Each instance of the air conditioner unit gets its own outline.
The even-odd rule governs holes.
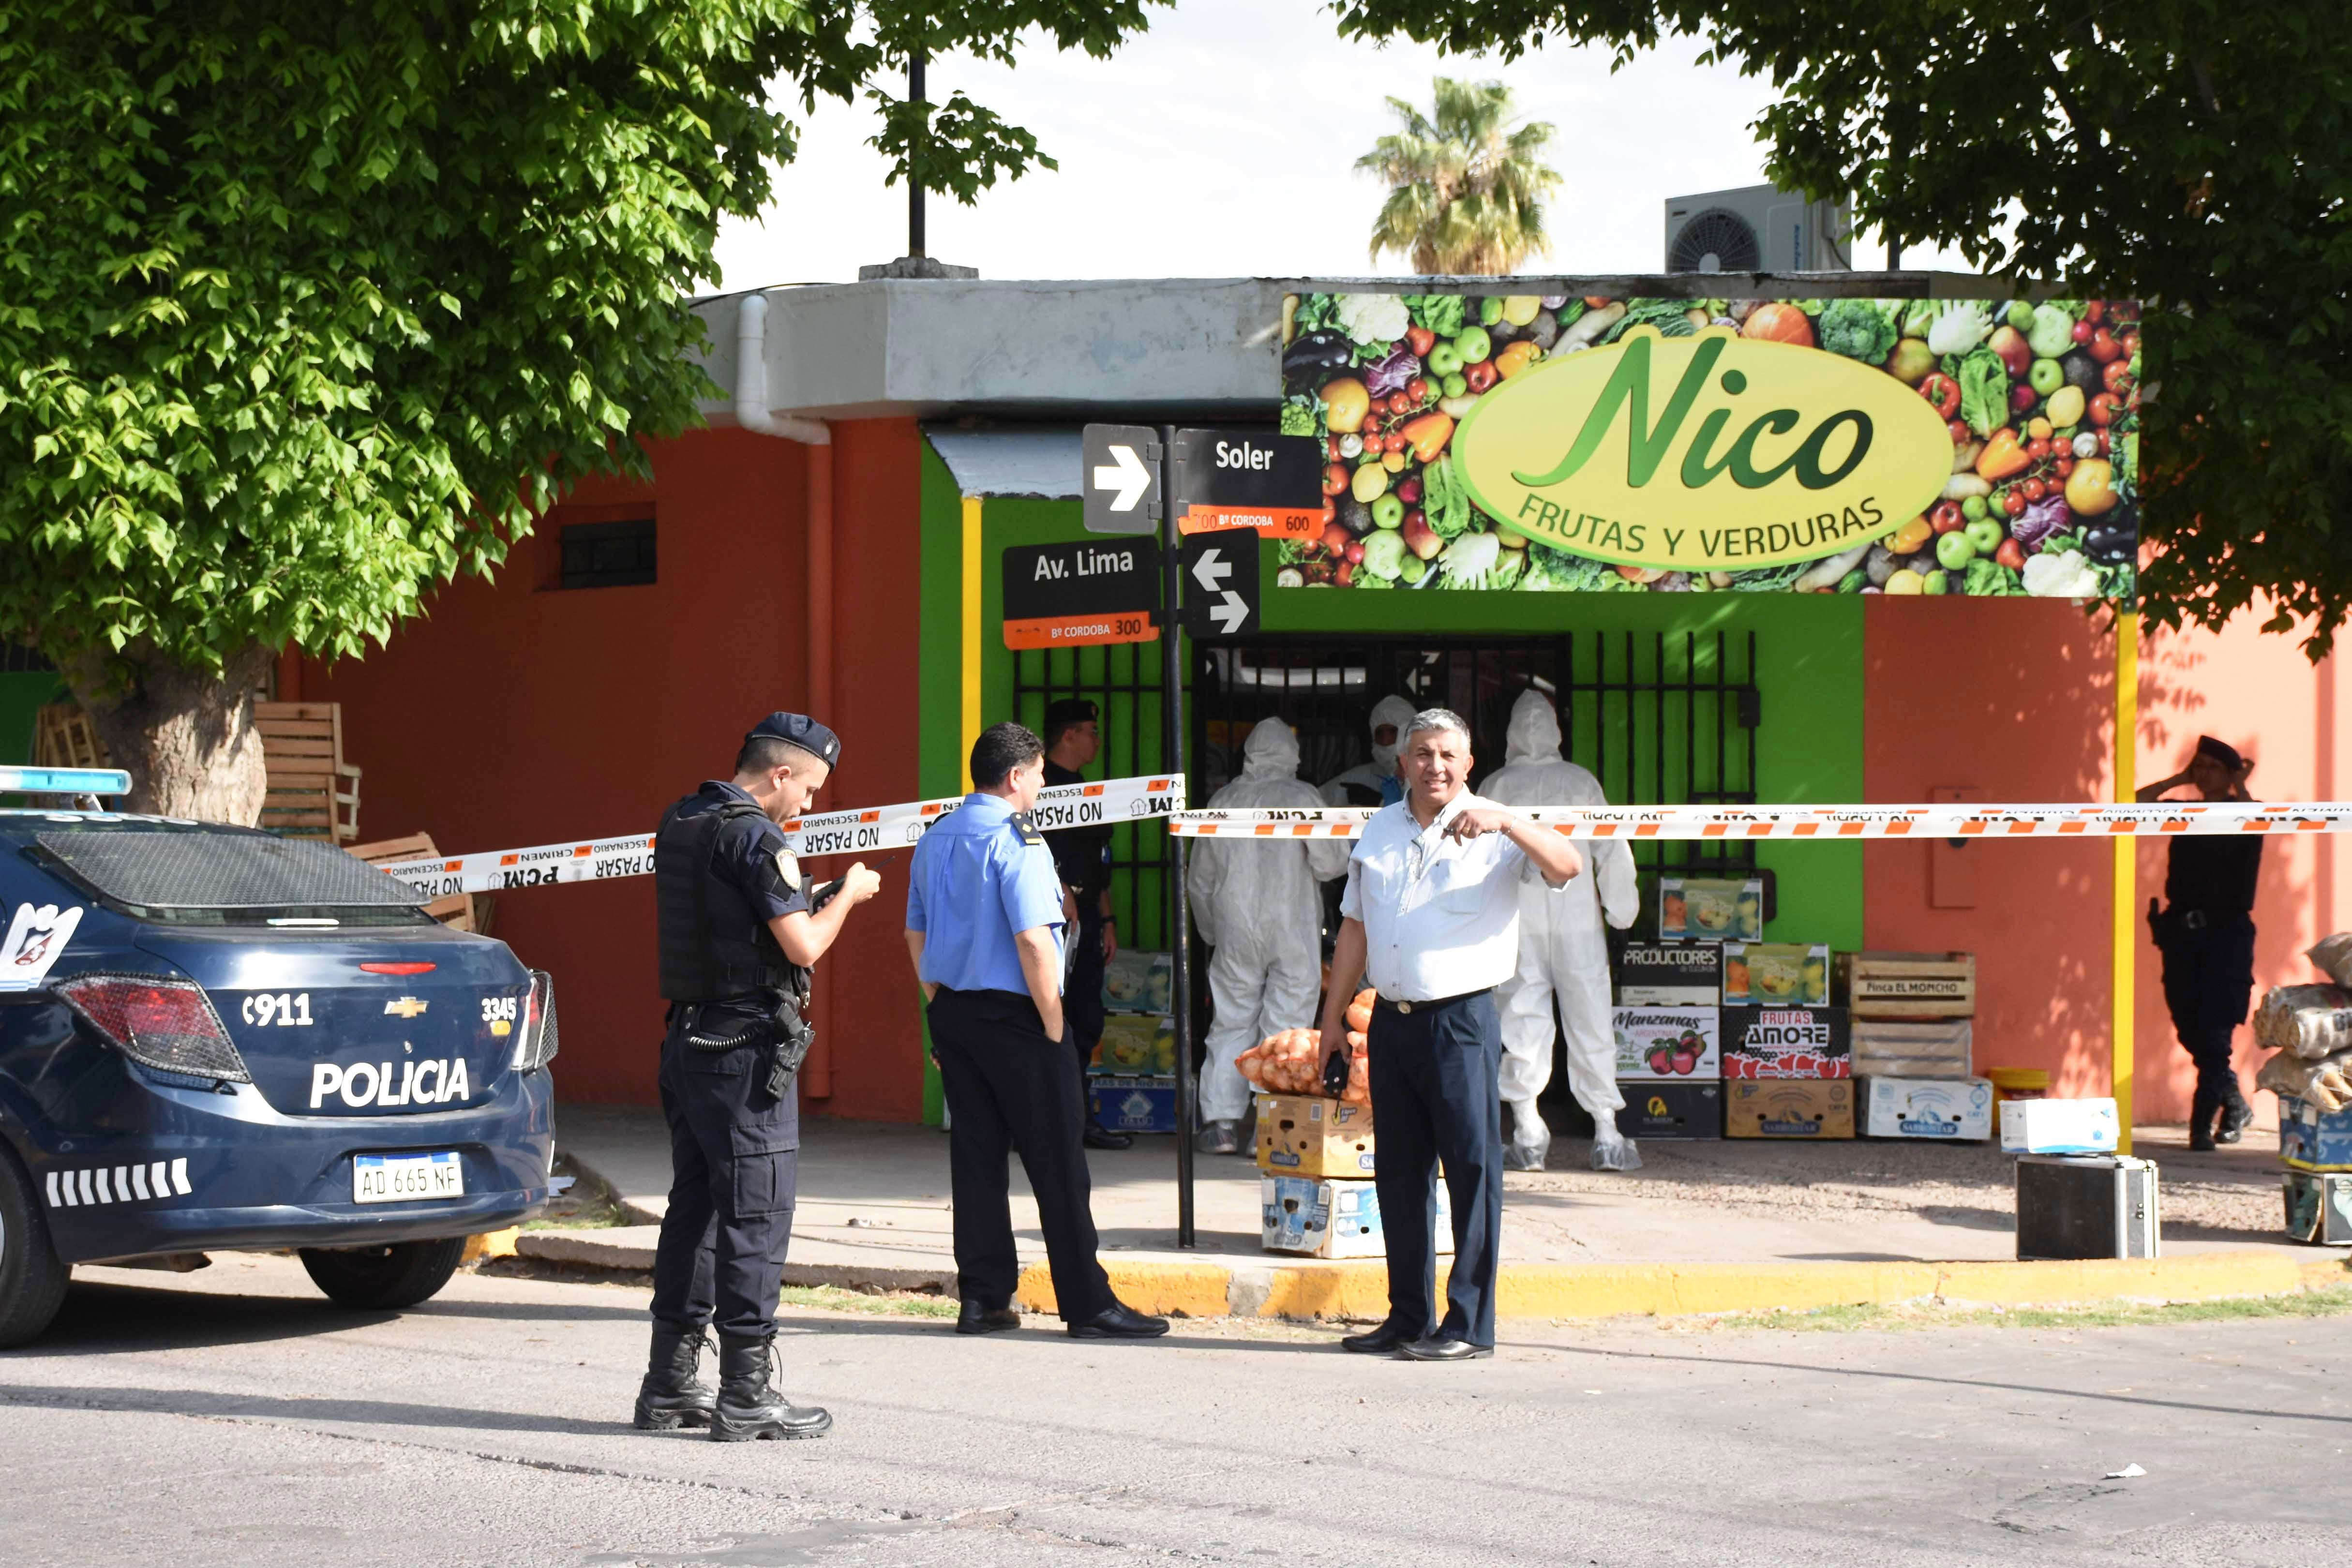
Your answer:
[[[1843,203],[1813,200],[1765,184],[1738,189],[1671,198],[1664,203],[1665,270],[1670,273],[1849,270],[1850,221]]]

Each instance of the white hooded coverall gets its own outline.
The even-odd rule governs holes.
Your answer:
[[[1629,848],[1620,840],[1578,840],[1586,872],[1557,891],[1534,881],[1520,885],[1520,948],[1517,974],[1501,988],[1501,1098],[1509,1103],[1533,1103],[1549,1083],[1552,1063],[1553,1003],[1557,999],[1573,1096],[1601,1128],[1610,1128],[1624,1101],[1617,1086],[1607,949],[1601,921],[1622,929],[1633,924],[1639,908],[1635,867]],[[1607,805],[1605,794],[1592,773],[1561,758],[1559,724],[1549,698],[1531,689],[1517,699],[1507,732],[1507,764],[1480,785],[1481,795],[1512,807]]]
[[[1392,726],[1397,737],[1385,746],[1373,739],[1371,760],[1346,769],[1322,785],[1320,803],[1341,807],[1358,803],[1349,800],[1349,786],[1352,785],[1367,790],[1376,798],[1381,795],[1382,781],[1394,778],[1401,739],[1415,711],[1410,702],[1393,695],[1381,699],[1371,709],[1367,727],[1375,736],[1381,725]]]
[[[1200,1113],[1203,1122],[1239,1121],[1248,1110],[1251,1090],[1234,1064],[1241,1052],[1278,1030],[1314,1025],[1321,987],[1320,907],[1316,883],[1344,875],[1352,844],[1347,840],[1267,841],[1198,839],[1192,847],[1186,885],[1193,921],[1214,949],[1207,972],[1214,1015],[1205,1040],[1207,1059],[1200,1083]],[[1210,808],[1319,808],[1325,803],[1314,787],[1295,777],[1300,755],[1296,737],[1281,718],[1268,717],[1255,727],[1245,742],[1242,775],[1209,798]]]

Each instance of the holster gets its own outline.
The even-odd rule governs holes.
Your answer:
[[[2150,897],[2147,906],[2147,919],[2154,945],[2161,951],[2179,936],[2180,920],[2175,912],[2161,908],[2158,898]]]
[[[771,1020],[764,1082],[765,1092],[773,1099],[781,1101],[791,1092],[793,1083],[815,1039],[814,1027],[802,1015],[803,998],[787,994],[780,996]]]

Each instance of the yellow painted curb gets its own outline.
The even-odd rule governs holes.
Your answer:
[[[1114,1260],[1104,1261],[1113,1290],[1122,1302],[1147,1314],[1193,1317],[1228,1316],[1233,1270],[1225,1265],[1206,1263],[1171,1263]],[[1034,1262],[1022,1271],[1014,1300],[1024,1310],[1042,1313],[1056,1312],[1056,1299],[1048,1265]]]
[[[516,1255],[520,1228],[517,1227],[494,1232],[468,1237],[461,1258],[461,1264],[471,1264],[488,1260],[509,1258]]]

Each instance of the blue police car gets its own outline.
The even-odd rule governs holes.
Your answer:
[[[293,1249],[326,1295],[346,1305],[399,1309],[434,1295],[456,1270],[467,1237],[515,1224],[547,1202],[553,1150],[550,1072],[558,1038],[549,977],[521,966],[501,942],[449,930],[421,913],[418,892],[327,844],[232,827],[99,811],[0,810],[0,1347],[37,1336],[56,1315],[73,1263],[162,1260],[177,1265],[204,1251]]]

